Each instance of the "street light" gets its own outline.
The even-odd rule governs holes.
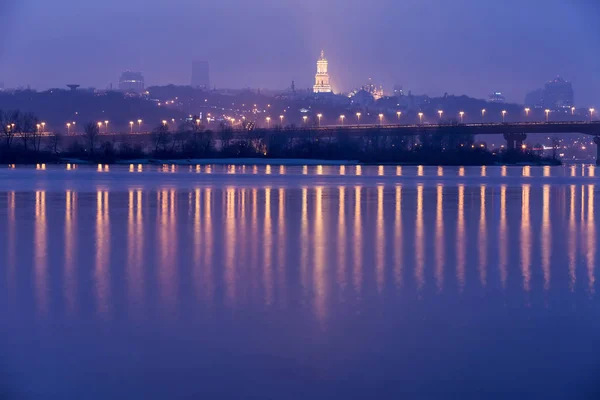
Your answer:
[[[108,129],[109,121],[104,121],[105,125],[106,133],[108,133]]]
[[[551,110],[547,109],[545,110],[546,120],[547,124],[549,121],[549,117],[550,111]]]
[[[283,124],[284,116],[282,115],[279,116],[281,125],[283,128]]]
[[[574,106],[572,107],[571,108],[572,115],[573,117],[576,109]]]
[[[398,121],[400,121],[400,116],[401,118],[402,113],[401,111],[397,111],[396,115],[397,114]]]
[[[531,108],[525,108],[526,117],[529,117],[530,109]]]
[[[98,132],[99,134],[102,126],[102,122],[99,122],[97,123],[98,127]]]
[[[318,122],[320,128],[321,125],[321,119],[323,115],[319,113],[317,116],[318,118]]]
[[[590,108],[590,121],[591,123],[593,119],[593,115],[595,111],[595,109],[594,108]]]
[[[442,110],[438,110],[439,118],[441,123],[443,112]]]
[[[461,124],[462,124],[464,120],[464,116],[465,112],[464,111],[460,111],[459,113],[460,117]]]
[[[418,114],[420,121],[421,126],[423,123],[423,116],[424,116],[423,112],[419,112]]]
[[[68,123],[66,125],[68,129],[68,134],[70,134],[70,129],[71,125],[72,124]]]
[[[340,115],[341,123],[343,127],[344,125],[344,123],[345,115]]]
[[[163,126],[167,126],[167,121],[165,120],[162,121]]]
[[[41,123],[42,128],[42,132],[45,132],[45,129],[46,123],[44,122]]]
[[[306,116],[307,115],[303,116],[303,121],[304,125],[306,125],[308,117]]]
[[[484,122],[485,112],[486,114],[486,109],[482,109],[481,113],[482,115],[482,123]]]
[[[360,121],[361,113],[359,112],[356,113],[357,121],[358,125],[360,125]]]
[[[132,135],[133,131],[133,128],[134,122],[132,121],[129,122],[130,128],[130,132]]]
[[[384,124],[383,123],[383,119],[384,115],[383,114],[379,114],[380,125]]]
[[[138,131],[141,132],[141,126],[143,121],[140,119],[138,119]]]
[[[267,121],[268,128],[270,128],[270,123],[271,119],[270,117],[266,117],[266,121]]]
[[[506,109],[505,111],[504,109],[502,112],[502,118],[504,124],[505,121],[505,117],[507,113]]]

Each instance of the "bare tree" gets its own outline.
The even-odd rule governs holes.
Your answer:
[[[89,149],[91,154],[93,154],[94,153],[95,145],[96,140],[99,135],[99,128],[97,124],[91,122],[86,124],[85,123],[84,130],[85,136],[88,143]]]
[[[154,145],[155,150],[155,154],[158,153],[162,146],[162,150],[165,151],[167,150],[167,146],[169,142],[170,138],[170,133],[168,129],[168,126],[164,124],[161,124],[155,128],[152,133],[152,138]]]

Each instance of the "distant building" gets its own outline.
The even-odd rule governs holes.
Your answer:
[[[531,92],[530,92],[526,95],[524,103],[526,107],[533,108],[543,108],[544,106],[544,89],[538,89]]]
[[[494,103],[505,103],[506,101],[505,97],[503,96],[501,92],[494,92],[493,94],[489,96],[488,101]]]
[[[210,74],[209,63],[206,61],[194,61],[192,64],[192,69],[191,86],[195,88],[210,89]]]
[[[124,71],[121,76],[119,82],[119,90],[124,92],[131,93],[141,93],[145,90],[145,85],[144,78],[141,72]]]
[[[559,77],[545,84],[543,97],[544,101],[544,107],[549,109],[556,110],[571,108],[574,104],[574,93],[571,82],[566,81],[560,77]]]
[[[373,100],[378,100],[384,97],[384,92],[382,84],[378,87],[372,83],[372,79],[370,77],[367,84],[360,89],[356,89],[349,93],[348,97],[353,98],[359,94],[359,93],[364,92],[368,93]]]
[[[574,106],[574,92],[572,86],[572,84],[559,77],[546,83],[544,87],[533,91],[527,94],[525,98],[525,106],[533,108],[541,108],[553,110],[569,109]]]
[[[321,55],[319,60],[317,62],[317,73],[315,77],[315,84],[313,88],[314,93],[332,93],[332,89],[330,83],[330,77],[328,73],[328,62],[325,58],[324,51],[321,51]]]
[[[394,96],[399,97],[397,96],[402,96],[404,95],[403,86],[401,85],[396,84],[395,86],[394,84]]]

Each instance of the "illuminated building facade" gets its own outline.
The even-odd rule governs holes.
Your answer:
[[[124,71],[121,76],[119,82],[119,90],[124,92],[131,93],[140,93],[144,91],[145,85],[144,78],[141,72]]]
[[[324,51],[321,51],[321,55],[319,60],[317,62],[317,73],[315,77],[315,84],[313,88],[314,93],[331,93],[332,91],[330,82],[330,78],[328,72],[328,62],[324,55]]]

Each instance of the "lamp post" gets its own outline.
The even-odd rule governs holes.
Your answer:
[[[340,115],[341,123],[343,127],[344,125],[344,123],[345,115]]]
[[[384,114],[379,114],[380,125],[383,125],[383,120]]]
[[[41,123],[42,128],[42,132],[45,132],[45,129],[46,123],[44,122]]]
[[[590,121],[591,123],[593,119],[593,115],[595,111],[595,109],[594,108],[590,108]]]
[[[323,115],[319,113],[317,116],[318,118],[318,125],[320,128],[321,124],[321,119]]]
[[[576,109],[573,105],[573,107],[571,107],[571,111],[573,117]]]
[[[281,115],[279,116],[280,120],[281,127],[283,127],[283,123],[284,117],[285,116]]]
[[[442,110],[438,110],[438,111],[440,122],[441,124],[443,112]]]
[[[550,110],[548,109],[545,110],[546,121],[547,123],[549,122],[549,118]]]
[[[424,116],[423,112],[419,112],[418,114],[420,121],[421,126],[423,123],[423,116]]]
[[[508,111],[504,110],[502,112],[502,121],[504,124],[505,120],[505,117],[507,113],[507,112]]]
[[[129,122],[130,128],[130,132],[132,135],[133,131],[133,128],[134,122],[132,121]]]
[[[401,111],[397,111],[397,118],[399,122],[400,120],[400,116],[401,118],[402,113]]]
[[[360,121],[361,113],[359,112],[356,113],[357,120],[357,124],[360,125]]]
[[[460,111],[459,113],[461,125],[464,121],[464,116],[465,112],[464,111]]]
[[[68,134],[70,134],[70,131],[71,123],[67,123],[66,125],[68,129]]]
[[[142,133],[141,132],[141,126],[143,121],[141,120],[143,119],[138,119],[138,132]]]
[[[270,123],[271,119],[270,117],[266,117],[266,121],[268,126],[269,129],[270,127]]]
[[[104,121],[105,125],[105,131],[108,135],[108,131],[109,121]]]
[[[100,133],[101,129],[101,128],[103,124],[102,122],[99,122],[97,123],[98,127],[98,134]]]
[[[529,117],[530,109],[531,108],[525,108],[526,117]]]
[[[481,113],[482,117],[482,123],[484,123],[484,119],[486,111],[486,109],[482,109]]]
[[[306,115],[304,116],[303,117],[303,122],[306,127],[306,125],[308,117]]]

